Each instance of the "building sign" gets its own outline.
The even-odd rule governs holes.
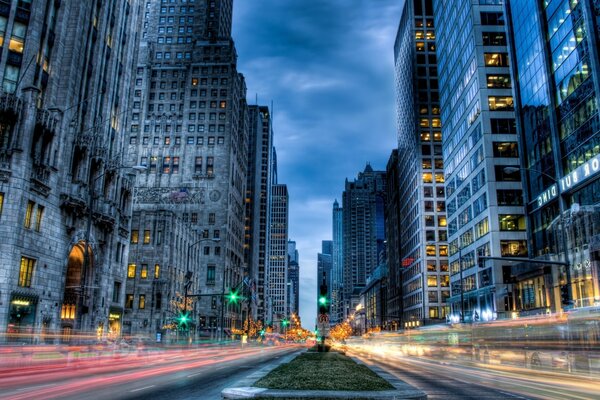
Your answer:
[[[559,180],[558,183],[551,186],[539,195],[536,199],[536,204],[538,208],[543,206],[550,201],[558,197],[559,193],[558,184],[560,186],[560,193],[568,192],[573,188],[581,184],[587,180],[598,175],[600,172],[600,153]]]

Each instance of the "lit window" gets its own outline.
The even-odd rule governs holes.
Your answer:
[[[130,278],[135,278],[136,272],[136,264],[129,264],[128,266],[128,270],[127,277]]]
[[[40,205],[38,205],[37,208],[37,212],[35,222],[35,230],[38,232],[40,232],[41,228],[41,224],[42,218],[44,211],[44,207]]]
[[[144,234],[143,241],[144,244],[149,244],[150,242],[150,230],[144,230]]]
[[[140,274],[140,278],[143,279],[147,279],[148,271],[148,266],[146,264],[142,264]]]
[[[145,295],[140,295],[139,297],[139,301],[138,308],[141,309],[145,309]]]
[[[9,49],[17,53],[23,53],[24,44],[27,31],[27,25],[17,22],[15,22],[13,26],[11,38],[9,44]]]
[[[501,214],[498,216],[499,220],[499,227],[501,231],[523,231],[526,229],[525,216],[520,214],[512,215]]]
[[[434,245],[427,245],[426,248],[426,255],[429,256],[436,256],[436,246]]]
[[[155,264],[154,271],[154,279],[159,279],[160,277],[160,266],[159,264]]]
[[[28,201],[24,223],[24,227],[28,229],[31,228],[32,218],[34,208],[35,204],[33,201]]]
[[[4,45],[4,37],[6,30],[7,22],[7,18],[2,16],[0,16],[0,47]]]
[[[489,96],[488,99],[489,109],[492,111],[510,111],[514,110],[514,104],[512,96]]]
[[[20,271],[19,276],[18,286],[23,287],[31,287],[32,278],[35,262],[35,260],[27,257],[21,257]]]
[[[2,215],[3,205],[4,197],[4,193],[0,192],[0,216]]]
[[[138,230],[132,230],[131,233],[131,241],[129,241],[133,244],[137,244],[139,239],[139,234]]]
[[[427,281],[428,287],[436,287],[438,283],[437,280],[437,276],[434,275],[430,275],[427,277]]]
[[[125,308],[131,309],[133,306],[134,295],[132,294],[126,294]]]

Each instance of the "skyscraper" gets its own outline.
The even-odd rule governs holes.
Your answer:
[[[446,317],[447,311],[446,301],[449,296],[448,252],[444,184],[444,162],[442,158],[442,127],[438,89],[436,49],[436,28],[434,24],[432,1],[428,0],[405,1],[394,48],[396,84],[398,142],[398,176],[400,188],[399,197],[399,223],[402,228],[399,240],[400,250],[399,254],[402,272],[403,319],[405,323],[420,324],[435,323]],[[396,266],[390,266],[390,272],[395,272]]]
[[[385,212],[387,251],[387,260],[388,274],[386,287],[387,291],[386,297],[387,301],[387,315],[385,315],[385,325],[391,329],[395,330],[403,327],[402,318],[403,301],[402,296],[402,277],[403,269],[401,261],[401,246],[400,239],[403,229],[400,220],[401,203],[400,202],[401,192],[399,174],[400,165],[398,161],[398,150],[394,149],[391,154],[386,167],[386,199],[387,197]]]
[[[320,292],[320,286],[324,284],[327,286],[327,295],[329,303],[330,321],[331,323],[331,310],[332,286],[333,250],[333,241],[329,240],[322,240],[322,249],[317,258],[317,291],[315,299],[319,298]]]
[[[353,311],[359,302],[361,291],[364,287],[367,279],[378,264],[378,255],[383,249],[385,238],[384,208],[385,204],[385,171],[374,171],[368,163],[363,172],[359,173],[357,178],[353,182],[346,180],[343,196],[343,277],[344,281],[343,294],[345,316]]]
[[[281,322],[289,317],[287,289],[288,277],[288,231],[289,199],[287,185],[274,183],[271,190],[270,233],[269,254],[267,278],[267,285],[268,321],[272,323],[275,330],[281,329]]]
[[[249,269],[249,275],[252,280],[251,285],[251,311],[255,320],[265,321],[265,286],[269,231],[270,227],[269,216],[271,193],[271,171],[273,136],[271,115],[267,106],[249,106],[249,154],[248,159],[249,163],[246,194],[246,210],[245,261]]]
[[[0,333],[38,333],[43,340],[45,333],[97,332],[102,335],[119,335],[121,331],[125,269],[127,255],[132,185],[123,156],[123,140],[129,100],[131,54],[134,45],[137,2],[117,0],[108,5],[103,2],[49,2],[13,1],[0,3],[0,87],[0,265]]]
[[[299,275],[300,271],[299,258],[299,254],[296,248],[296,242],[288,239],[288,299],[290,316],[292,314],[299,315],[299,282],[300,278]]]
[[[519,205],[525,202],[528,216],[530,256],[542,261],[569,263],[566,267],[551,263],[545,264],[521,265],[512,269],[518,281],[516,285],[516,309],[523,313],[543,313],[548,308],[557,311],[565,307],[591,306],[600,299],[598,258],[600,227],[600,179],[600,122],[598,112],[598,100],[600,96],[599,25],[600,3],[589,1],[554,0],[543,2],[506,1],[513,76],[517,113],[516,129],[519,133],[524,181],[525,195],[505,196],[504,201]],[[504,128],[504,134],[515,133],[515,123]],[[506,135],[515,142],[517,137]]]
[[[343,287],[343,231],[342,227],[343,211],[336,199],[333,204],[332,217],[333,222],[332,231],[333,229],[332,279],[330,315],[330,321],[333,325],[344,321],[344,311],[342,295]]]
[[[440,98],[443,139],[442,145],[445,177],[450,267],[452,319],[458,321],[462,312],[465,321],[488,320],[510,316],[513,305],[507,286],[510,281],[510,265],[498,259],[484,261],[478,257],[528,257],[525,218],[521,200],[521,175],[518,170],[520,153],[514,132],[514,109],[502,5],[498,2],[479,2],[452,0],[434,3]]]
[[[194,321],[218,319],[219,329],[242,328],[246,303],[241,306],[224,304],[223,292],[241,289],[246,271],[244,261],[245,203],[248,166],[248,115],[244,77],[236,71],[237,55],[231,36],[232,0],[205,1],[176,4],[161,2],[146,2],[141,29],[141,40],[138,51],[127,153],[139,163],[148,167],[147,172],[137,178],[133,211],[158,216],[165,210],[172,211],[202,237],[183,251],[190,253],[201,247],[202,252],[193,272],[194,285],[204,294],[215,294],[198,298],[193,317]],[[157,224],[147,217],[137,220],[144,224],[131,229],[149,232],[150,237],[146,246],[153,246],[158,254],[168,241],[157,242],[158,235]],[[178,279],[187,275],[187,265],[166,265],[163,276]],[[147,295],[152,286],[128,286],[127,291],[135,296]],[[132,258],[129,262],[139,268],[140,261]],[[174,293],[165,292],[164,296],[173,299]],[[216,308],[214,298],[220,303]]]

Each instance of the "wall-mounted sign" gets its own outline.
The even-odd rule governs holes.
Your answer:
[[[563,177],[558,181],[558,185],[560,185],[560,192],[567,192],[591,178],[599,174],[600,172],[600,154],[597,155]],[[536,203],[538,208],[559,196],[559,192],[557,184],[553,184],[536,198]]]

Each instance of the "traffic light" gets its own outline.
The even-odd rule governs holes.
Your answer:
[[[287,326],[289,325],[289,321],[287,319],[283,319],[281,322],[282,326],[286,327]]]
[[[189,313],[187,311],[185,312],[180,312],[176,319],[177,324],[180,329],[185,329],[190,321]]]
[[[235,304],[239,301],[240,297],[237,291],[235,290],[231,290],[227,295],[226,297],[228,302],[231,304],[231,303]]]
[[[571,303],[571,299],[569,293],[569,288],[567,284],[560,286],[561,300],[562,304],[565,305],[570,305]]]
[[[329,302],[327,296],[328,292],[327,287],[327,285],[320,285],[319,292],[318,305],[319,313],[322,314],[327,314],[329,311]]]

